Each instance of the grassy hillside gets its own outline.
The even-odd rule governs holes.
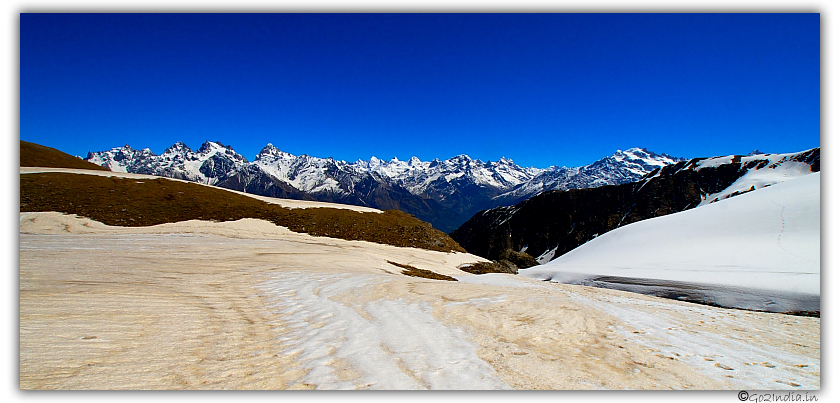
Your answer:
[[[352,240],[361,240],[404,247],[412,247],[440,251],[465,251],[446,234],[408,214],[393,210],[382,213],[361,212],[330,208],[290,209],[224,190],[196,184],[160,179],[143,180],[64,173],[41,173],[20,175],[20,212],[55,211],[87,217],[109,225],[124,226],[147,226],[188,220],[229,221],[245,218],[265,219],[296,232]]]
[[[42,167],[65,168],[88,169],[110,171],[106,168],[83,160],[53,148],[21,140],[20,143],[20,167]]]

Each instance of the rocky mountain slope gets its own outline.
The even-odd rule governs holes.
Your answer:
[[[187,180],[201,183],[214,185],[241,169],[248,163],[247,159],[234,151],[231,146],[226,146],[218,142],[211,142],[207,141],[195,152],[181,141],[166,149],[162,155],[156,155],[149,149],[135,150],[128,145],[103,152],[89,153],[85,160],[106,167],[113,171],[153,175]]]
[[[471,253],[490,259],[497,259],[511,251],[528,253],[544,263],[564,254],[602,234],[621,226],[646,219],[674,213],[717,201],[789,179],[820,171],[820,149],[816,148],[799,153],[744,156],[734,155],[704,159],[697,158],[662,167],[647,174],[639,181],[618,185],[609,185],[596,188],[563,190],[545,192],[513,206],[500,207],[480,212],[450,234],[461,245]]]
[[[86,160],[120,172],[141,173],[189,180],[266,196],[341,203],[404,211],[431,223],[439,229],[449,232],[480,210],[516,203],[547,190],[582,188],[625,183],[637,180],[652,170],[674,163],[680,159],[638,148],[621,151],[586,166],[572,168],[555,166],[543,169],[521,167],[508,158],[487,162],[461,155],[445,160],[422,161],[415,157],[408,161],[371,159],[352,162],[287,153],[269,144],[250,162],[231,148],[218,142],[206,142],[195,152],[179,141],[158,157],[148,149],[134,150],[128,145],[106,151],[88,153]]]

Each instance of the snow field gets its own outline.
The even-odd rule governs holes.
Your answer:
[[[667,293],[688,293],[701,296],[705,302],[724,306],[776,312],[819,310],[820,276],[820,173],[815,173],[715,203],[674,214],[634,223],[609,232],[544,265],[519,271],[522,276],[568,283],[611,286],[628,291]]]
[[[774,156],[777,158],[770,158],[770,166],[766,166],[760,169],[756,168],[751,168],[742,176],[721,192],[702,196],[701,206],[727,198],[737,192],[745,192],[762,188],[806,175],[811,174],[811,166],[807,163],[792,161],[781,161],[782,156]],[[780,164],[773,168],[774,164]],[[756,157],[746,157],[754,159]]]
[[[333,299],[343,294],[351,293],[385,279],[381,276],[363,276],[329,275],[309,273],[281,273],[261,288],[271,297],[291,330],[284,340],[288,350],[310,372],[303,378],[304,382],[318,385],[318,389],[376,389],[403,390],[422,389],[467,390],[506,389],[506,385],[496,377],[494,369],[475,354],[477,347],[460,329],[445,326],[434,318],[428,305],[409,303],[402,299],[369,301],[363,305],[350,306]]]
[[[478,257],[315,237],[283,231],[257,219],[222,223],[188,222],[144,228],[107,227],[99,223],[54,213],[21,213],[21,307],[21,329],[66,328],[66,313],[71,311],[79,330],[59,339],[37,331],[21,332],[22,376],[31,384],[86,385],[92,388],[152,388],[165,379],[195,388],[258,389],[298,388],[343,389],[621,389],[798,389],[820,387],[820,319],[723,309],[617,291],[544,282],[506,274],[468,275],[456,267]],[[460,282],[438,281],[404,276],[387,259],[459,277]],[[145,315],[162,325],[142,339],[111,325],[118,322],[139,330],[138,310],[145,307]],[[109,343],[119,355],[104,357],[98,349],[78,349],[79,343]],[[42,292],[52,292],[57,303],[43,303]],[[79,362],[105,363],[109,366],[77,367]],[[112,309],[108,304],[123,300],[126,308]],[[173,373],[190,375],[185,378],[170,378]],[[171,297],[161,302],[162,291]],[[54,288],[62,283],[67,292]]]
[[[697,369],[711,377],[727,377],[734,388],[768,390],[793,387],[807,389],[820,389],[820,357],[793,354],[755,336],[750,320],[736,319],[732,313],[722,309],[711,309],[700,306],[669,304],[657,301],[647,301],[618,296],[609,296],[600,299],[582,298],[578,295],[571,295],[573,301],[591,306],[616,318],[624,323],[617,328],[618,333],[629,340],[654,350],[653,354],[680,361]],[[800,318],[787,317],[781,331],[775,336],[782,340],[799,340],[820,345],[819,337],[805,341],[796,330],[796,325]],[[721,332],[717,328],[725,326],[730,330]]]

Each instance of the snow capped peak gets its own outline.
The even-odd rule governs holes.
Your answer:
[[[480,160],[474,160],[468,155],[464,154],[460,154],[445,161],[446,165],[454,165],[462,167],[469,167],[475,163],[481,164],[483,162]]]
[[[265,147],[263,147],[256,157],[254,162],[272,162],[280,159],[291,160],[298,158],[292,154],[282,151],[276,147],[272,143],[268,143]]]
[[[649,152],[647,149],[643,148],[634,147],[626,150],[618,150],[613,156],[619,157],[642,158],[651,158],[656,155]]]
[[[650,157],[651,155],[646,149],[642,148],[630,148],[632,149],[625,150],[624,153],[625,155],[629,155],[643,157]]]
[[[213,141],[205,141],[194,156],[190,156],[191,159],[205,160],[206,158],[227,159],[240,162],[247,162],[247,159],[243,156],[235,152],[232,146],[228,145],[225,145],[219,141],[211,142]]]
[[[197,152],[201,154],[205,154],[216,151],[221,150],[228,150],[232,151],[233,150],[231,146],[226,146],[222,143],[218,141],[212,142],[214,141],[205,141],[198,150]]]
[[[184,143],[180,141],[178,141],[164,151],[164,154],[178,153],[182,154],[187,153],[192,153],[192,149],[189,147]]]
[[[115,153],[133,153],[135,150],[129,145],[127,144],[121,147],[115,147],[109,150],[108,152]]]
[[[232,148],[216,141],[207,141],[194,153],[184,142],[177,142],[158,157],[149,150],[136,151],[128,147],[90,154],[87,159],[115,171],[150,174],[228,187],[269,195],[301,193],[326,200],[346,200],[351,203],[366,203],[374,205],[382,200],[390,200],[404,206],[417,207],[426,215],[431,208],[451,209],[438,213],[446,226],[455,225],[457,220],[474,214],[478,208],[514,203],[545,191],[592,187],[636,181],[654,169],[675,160],[638,148],[630,149],[583,167],[571,168],[553,166],[548,168],[523,167],[506,157],[487,162],[462,154],[443,160],[424,161],[413,155],[407,162],[398,159],[382,160],[375,156],[350,163],[329,158],[289,154],[268,142],[251,163]],[[394,198],[378,198],[381,191],[393,192]],[[411,195],[434,202],[408,201]],[[395,208],[390,204],[375,207]]]
[[[675,163],[681,160],[664,154],[656,154],[644,148],[635,147],[625,150],[620,150],[589,165],[571,168],[555,166],[544,169],[532,168],[527,178],[519,184],[512,187],[512,189],[496,197],[497,200],[506,200],[511,203],[534,196],[542,192],[554,190],[563,190],[621,184],[638,180],[648,173],[658,168]],[[511,167],[517,166],[511,160]]]
[[[126,144],[125,146],[113,148],[107,151],[97,152],[89,152],[85,160],[105,167],[115,172],[129,172],[129,165],[137,161],[146,161],[157,156],[148,148],[141,150],[134,150],[130,145]]]
[[[276,154],[281,151],[272,144],[273,143],[268,143],[265,147],[264,146],[258,154],[259,155],[264,155],[262,154],[269,155],[276,155]]]
[[[133,149],[128,145],[106,151],[89,153],[86,160],[106,167],[116,172],[127,172],[163,176],[203,183],[214,184],[218,182],[229,174],[238,170],[248,163],[247,159],[234,151],[231,146],[226,146],[219,142],[205,142],[196,153],[183,142],[179,141],[166,149],[162,155],[156,155],[148,148],[138,151]]]
[[[676,158],[665,154],[659,154],[652,152],[645,148],[634,147],[626,150],[619,150],[613,154],[612,158],[622,162],[637,165],[647,172],[653,169],[678,162],[684,159],[680,158]]]
[[[413,194],[442,202],[451,197],[469,197],[464,202],[453,199],[452,203],[462,203],[465,210],[470,208],[477,198],[469,192],[477,192],[488,198],[503,196],[519,200],[549,190],[588,187],[624,183],[637,179],[656,168],[676,160],[638,148],[622,151],[587,166],[578,168],[552,167],[544,169],[518,166],[511,158],[502,157],[497,161],[484,161],[462,154],[443,160],[436,158],[428,163],[413,155],[407,162],[395,157],[387,161],[375,157],[350,163],[305,155],[294,155],[280,150],[269,142],[251,163],[228,146],[216,141],[207,141],[194,153],[184,142],[177,142],[160,156],[156,156],[148,150],[137,152],[128,147],[89,155],[88,160],[117,171],[153,174],[215,184],[248,168],[249,172],[261,172],[304,192],[331,192],[343,195],[354,192],[356,185],[367,179],[404,189]]]

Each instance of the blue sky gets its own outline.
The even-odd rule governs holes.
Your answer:
[[[20,14],[20,138],[80,155],[126,144],[159,152],[179,140],[196,149],[205,139],[231,145],[250,160],[269,141],[286,152],[349,160],[416,156],[424,160],[466,154],[486,161],[508,156],[523,166],[584,165],[615,151],[636,146],[683,157],[746,153],[756,148],[768,152],[794,152],[820,145],[820,15],[816,14],[318,14],[217,14],[195,15],[161,14]]]

